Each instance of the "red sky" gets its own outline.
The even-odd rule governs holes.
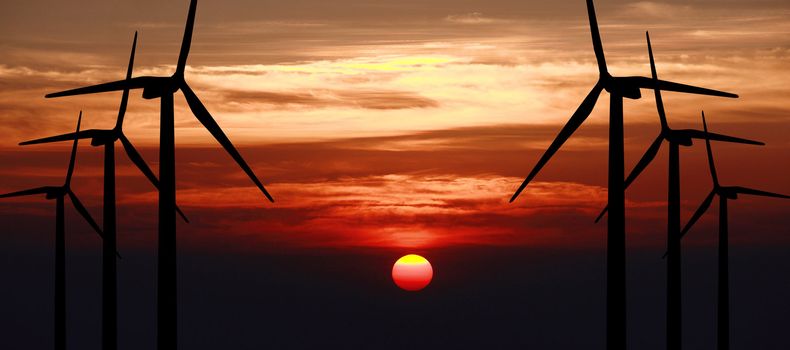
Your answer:
[[[270,205],[189,112],[182,98],[176,98],[178,199],[193,223],[178,227],[189,247],[269,250],[290,247],[407,247],[415,249],[461,245],[538,245],[603,247],[605,226],[591,223],[606,198],[607,99],[602,98],[591,117],[513,205],[506,202],[592,85],[597,74],[582,0],[539,5],[510,1],[405,1],[396,6],[348,0],[339,2],[297,1],[286,4],[248,1],[200,2],[186,78],[277,201]],[[713,145],[722,182],[790,194],[790,140],[788,70],[790,59],[790,8],[785,1],[765,1],[754,4],[708,2],[598,2],[599,20],[610,70],[617,75],[649,75],[644,30],[650,30],[661,78],[734,92],[742,97],[735,101],[664,94],[671,126],[700,128],[699,111],[705,109],[712,131],[765,141],[766,147]],[[0,192],[62,183],[70,144],[17,147],[19,141],[72,131],[80,108],[86,112],[82,128],[104,128],[113,125],[120,94],[49,100],[42,97],[49,92],[122,77],[134,29],[141,32],[134,75],[172,73],[182,33],[187,3],[134,2],[134,6],[97,1],[78,10],[58,1],[3,1],[0,10],[0,106]],[[664,245],[666,156],[663,151],[628,193],[629,245]],[[155,193],[119,150],[119,240],[126,247],[150,245],[155,234]],[[738,244],[789,244],[788,204],[777,200],[741,198],[731,206],[732,240]],[[5,240],[51,239],[35,232],[52,227],[54,204],[38,198],[0,202],[0,225],[6,227]],[[644,91],[642,100],[626,102],[626,167],[629,171],[659,131],[652,92]],[[155,170],[157,166],[158,104],[133,91],[125,128]],[[681,151],[684,222],[710,188],[702,143]],[[74,187],[97,219],[101,217],[101,150],[84,143],[80,147]],[[689,240],[689,245],[714,242],[715,205]],[[86,242],[92,238],[77,217],[69,214],[69,226]]]

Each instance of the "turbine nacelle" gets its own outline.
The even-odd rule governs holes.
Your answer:
[[[678,144],[682,146],[688,147],[693,145],[693,138],[689,135],[685,135],[684,133],[680,133],[673,130],[671,130],[666,133],[665,139],[669,142]]]
[[[48,189],[45,195],[45,198],[50,200],[63,197],[67,194],[67,190],[65,186],[63,187],[52,187]]]
[[[184,80],[183,75],[177,73],[170,77],[150,77],[149,79],[143,87],[143,92],[142,97],[145,99],[155,99],[160,98],[166,95],[171,95],[178,91]]]
[[[732,188],[724,187],[720,187],[717,192],[722,197],[733,200],[738,198],[738,192],[736,189]]]
[[[608,76],[604,76],[602,79],[605,85],[605,90],[611,94],[619,95],[620,96],[631,99],[640,99],[642,96],[641,91],[641,87],[637,85],[633,84],[633,82],[628,79]]]
[[[94,136],[91,140],[91,146],[97,147],[98,146],[102,146],[116,142],[120,136],[120,130],[117,128],[113,129],[107,130],[102,130]]]

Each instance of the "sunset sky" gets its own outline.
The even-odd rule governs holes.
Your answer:
[[[250,282],[227,271],[256,270],[285,290],[297,290],[311,282],[329,293],[295,308],[302,312],[325,301],[339,308],[312,322],[347,317],[342,300],[353,305],[362,324],[368,310],[424,312],[477,304],[479,294],[510,301],[525,288],[537,293],[531,304],[518,304],[545,317],[546,344],[573,342],[560,331],[568,321],[553,309],[554,301],[579,289],[596,291],[583,299],[573,299],[567,307],[588,325],[576,341],[602,340],[605,225],[592,222],[605,203],[608,130],[608,95],[603,94],[591,116],[512,205],[507,201],[598,78],[584,1],[446,0],[367,1],[363,0],[200,1],[185,78],[276,200],[270,204],[192,114],[182,96],[175,97],[177,202],[192,222],[177,226],[187,291],[211,271],[219,271],[204,293],[229,302],[260,295],[221,294],[247,288]],[[610,73],[618,76],[650,74],[644,31],[650,32],[659,78],[736,93],[739,100],[664,93],[670,127],[702,129],[700,113],[704,108],[711,131],[766,142],[766,146],[712,144],[721,183],[790,194],[790,2],[784,0],[600,1],[595,4]],[[174,71],[189,1],[3,0],[0,11],[0,193],[63,183],[71,144],[17,146],[20,141],[71,132],[82,109],[82,129],[113,127],[121,93],[45,99],[47,93],[123,78],[135,30],[140,32],[133,75],[170,75]],[[651,300],[663,287],[663,261],[657,258],[666,245],[667,146],[626,193],[628,251],[650,250],[637,268],[656,279],[640,282],[635,300]],[[118,200],[118,250],[130,258],[120,269],[150,268],[156,251],[156,192],[117,146]],[[35,197],[0,201],[3,256],[28,262],[9,274],[36,271],[48,279],[51,267],[31,258],[51,255],[54,202]],[[744,197],[730,204],[731,244],[751,249],[749,257],[785,256],[790,243],[790,205],[780,200]],[[423,299],[422,310],[390,293],[389,266],[398,257],[415,251],[433,259],[436,286],[425,289],[429,298],[448,290],[462,290],[452,299]],[[625,171],[630,170],[660,131],[652,91],[642,90],[642,100],[625,100]],[[139,90],[132,91],[124,129],[156,173],[158,168],[159,100],[144,100]],[[703,142],[681,150],[682,223],[711,189]],[[80,143],[73,188],[101,224],[102,149]],[[738,304],[742,313],[786,318],[788,282],[778,286],[766,280],[733,282],[774,291],[765,298],[784,304]],[[99,241],[67,203],[68,250],[84,265],[80,254],[99,254]],[[684,249],[715,249],[716,203],[684,242]],[[7,291],[4,300],[27,300],[11,313],[20,320],[34,313],[35,301],[24,296],[38,282],[19,277],[29,286]],[[249,319],[258,318],[255,307],[286,315],[280,326],[291,332],[290,306],[262,304],[249,309]],[[661,333],[660,319],[645,316],[630,336]],[[385,295],[367,305],[353,304],[371,296],[347,293],[341,282]],[[489,312],[508,319],[522,319],[515,309],[505,317],[493,303],[479,307],[481,325]],[[511,268],[528,278],[487,277],[492,266]],[[758,324],[735,342],[764,338],[771,328]],[[488,283],[504,293],[458,288],[470,280]],[[193,325],[202,315],[188,314],[186,330],[214,329],[215,325]],[[287,276],[267,265],[272,261],[296,265]],[[341,253],[340,261],[311,260],[327,251]],[[272,252],[300,254],[299,262],[267,256]],[[204,305],[201,293],[181,299],[190,313],[189,303]],[[140,317],[151,320],[153,300],[147,300]],[[529,270],[517,270],[513,262],[535,259]],[[645,301],[653,313],[663,318],[663,305]],[[135,281],[143,287],[153,296],[153,280]],[[143,345],[153,343],[151,329],[143,329]],[[364,278],[334,279],[343,270]],[[218,317],[231,311],[221,308],[205,312]],[[276,293],[261,281],[259,293]],[[790,265],[764,264],[780,271]],[[320,276],[306,282],[301,275]],[[753,323],[743,315],[741,326]]]
[[[181,97],[176,98],[178,199],[195,223],[182,228],[183,233],[250,249],[290,246],[351,246],[422,247],[467,244],[520,245],[601,243],[603,227],[590,224],[605,197],[608,98],[602,97],[592,116],[514,205],[506,201],[592,85],[597,77],[583,1],[563,1],[541,4],[518,1],[409,1],[394,3],[348,0],[271,2],[243,1],[200,3],[186,78],[277,200],[270,205],[190,113]],[[649,75],[644,32],[650,30],[661,78],[739,93],[738,100],[665,94],[671,126],[700,128],[699,112],[705,108],[712,130],[765,141],[766,147],[713,145],[724,182],[789,193],[788,170],[790,119],[788,103],[790,7],[783,1],[741,2],[604,2],[597,5],[610,71],[618,75]],[[173,71],[185,19],[184,3],[83,1],[79,7],[57,1],[4,1],[0,17],[0,82],[1,192],[60,182],[66,167],[69,144],[17,147],[20,141],[72,131],[79,110],[84,110],[83,128],[105,128],[114,124],[120,93],[45,100],[44,93],[122,78],[135,29],[140,36],[134,75],[166,75]],[[628,193],[630,237],[635,244],[662,244],[666,161],[663,153]],[[753,232],[733,237],[735,241],[788,243],[787,206],[775,201],[746,199],[733,206],[733,226]],[[652,93],[645,90],[643,99],[626,101],[626,168],[630,170],[659,130]],[[159,104],[133,91],[126,123],[126,131],[156,170]],[[155,195],[128,161],[119,155],[119,212],[122,222],[154,203]],[[702,146],[682,150],[684,219],[710,188]],[[100,218],[101,150],[83,143],[77,165],[76,188]],[[24,229],[34,217],[49,217],[48,204],[28,199],[2,202],[3,217]],[[154,229],[152,215],[141,215],[119,229],[122,242]]]

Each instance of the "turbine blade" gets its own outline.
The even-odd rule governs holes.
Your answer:
[[[157,177],[144,160],[141,155],[135,148],[128,138],[122,133],[119,138],[128,157],[156,189],[159,190],[159,182]],[[177,205],[176,210],[183,220],[188,223],[189,221],[185,215]]]
[[[656,103],[658,115],[659,115],[662,128],[662,131],[668,129],[668,124],[665,112],[663,101],[661,94],[660,89],[654,89]],[[650,42],[649,32],[646,32],[646,36],[649,54],[649,58],[650,62],[652,78],[655,80],[658,80],[657,71],[653,54],[652,49],[651,40]]]
[[[74,206],[81,215],[89,224],[93,228],[100,238],[104,239],[103,234],[103,230],[100,229],[98,225],[84,206],[74,193],[69,189],[68,194]],[[116,255],[120,260],[122,257],[118,251],[116,251]]]
[[[717,174],[713,157],[712,152],[710,141],[708,138],[705,138],[706,148],[708,158],[709,168],[710,173],[714,184],[714,187],[718,187],[719,185]],[[704,132],[707,133],[708,131],[707,125],[704,112],[703,110],[701,114],[703,122]]]
[[[116,91],[120,91],[126,89],[136,89],[145,87],[146,83],[150,81],[150,77],[138,77],[127,80],[123,80],[105,83],[84,87],[53,93],[45,95],[46,98],[50,98],[98,93]]]
[[[657,137],[634,168],[625,181],[625,188],[628,188],[630,185],[652,161],[656,156],[661,147],[664,140],[663,134]]]
[[[685,133],[692,138],[701,139],[724,142],[744,144],[757,145],[765,145],[765,143],[758,141],[741,138],[725,135],[714,133],[706,132],[698,130],[678,130],[678,132]]]
[[[183,75],[188,55],[190,50],[193,30],[196,11],[197,0],[192,0],[190,4],[187,21],[186,22],[185,30],[179,57],[178,62],[176,74],[179,75]]]
[[[624,77],[617,79],[626,81],[636,87],[647,89],[658,89],[666,91],[680,92],[684,93],[704,95],[734,98],[738,98],[738,95],[726,92],[683,84],[658,79],[654,79],[643,77]]]
[[[625,188],[628,188],[630,185],[652,161],[655,157],[660,149],[664,139],[663,133],[657,137],[634,168],[625,181]],[[598,223],[608,210],[608,204],[595,220],[595,223]]]
[[[608,72],[603,48],[598,26],[594,5],[592,0],[587,0],[587,5],[588,15],[592,40],[595,54],[599,69],[600,74],[604,76]]]
[[[732,188],[739,194],[744,194],[756,196],[768,197],[779,198],[790,199],[790,196],[759,190],[743,187],[736,186]]]
[[[116,124],[116,128],[120,129],[122,125],[125,114],[127,108],[130,91],[127,87],[123,91]],[[136,30],[135,33],[128,66],[127,68],[126,81],[130,80],[132,76],[135,54],[138,34]]]
[[[0,194],[0,198],[8,198],[25,196],[41,194],[46,194],[54,188],[52,187],[39,187],[37,188],[29,189],[25,190],[8,193],[4,194]]]
[[[123,146],[126,153],[129,158],[133,163],[154,186],[158,188],[158,180],[152,170],[148,166],[138,151],[134,147],[125,135],[121,134],[119,138]]]
[[[657,80],[657,73],[653,54],[652,49],[649,33],[650,32],[646,31],[646,37],[649,55],[649,62],[650,60],[652,78]]]
[[[202,103],[188,85],[184,83],[181,88],[190,108],[195,116],[231,156],[255,184],[270,201],[274,203],[274,200],[258,179],[254,173],[213,118]]]
[[[662,131],[668,129],[668,123],[663,102],[663,100],[660,89],[654,89],[654,92],[657,110],[662,128]]]
[[[82,203],[78,198],[74,192],[69,189],[68,194],[75,208],[80,214],[96,232],[103,240],[103,232]]]
[[[658,89],[668,91],[682,92],[687,93],[732,98],[736,98],[740,97],[736,94],[717,90],[699,87],[662,80],[658,79],[656,83]]]
[[[716,192],[714,188],[709,194],[703,201],[684,228],[681,230],[680,237],[681,238],[683,237],[707,210],[709,208]]]
[[[109,130],[105,130],[91,129],[92,130],[87,130],[48,137],[26,141],[18,143],[21,145],[26,145],[41,144],[58,142],[65,141],[72,141],[76,139],[90,139],[98,137],[105,136],[103,134],[109,133]]]
[[[138,37],[138,33],[139,32],[135,31],[129,62],[127,70],[126,79],[131,79],[133,70],[134,62],[136,47]]]
[[[189,221],[188,219],[178,205],[176,205],[175,208],[177,213],[182,219],[185,223],[189,223]]]
[[[66,183],[66,188],[68,188],[72,177],[75,165],[78,143],[79,138],[74,137],[73,142],[72,150],[66,179],[65,185]],[[78,119],[78,121],[75,134],[79,132],[81,122],[82,114],[81,110]]]
[[[597,223],[599,222],[608,211],[608,205],[607,205],[596,218],[594,222]]]
[[[543,155],[530,173],[511,198],[510,203],[514,201],[548,161],[586,119],[592,111],[603,88],[600,80],[588,94],[569,120]]]

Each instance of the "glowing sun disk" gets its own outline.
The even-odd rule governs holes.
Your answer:
[[[392,271],[392,276],[393,280],[398,287],[408,291],[418,291],[424,288],[431,282],[433,275],[433,270],[431,264],[424,257],[414,254],[409,254],[398,259],[393,266]]]

